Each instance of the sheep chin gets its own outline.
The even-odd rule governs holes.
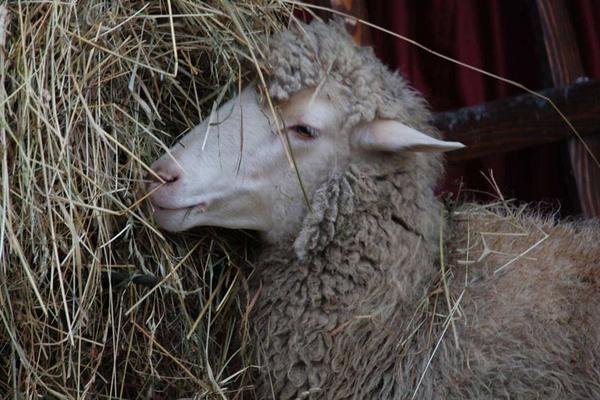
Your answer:
[[[206,207],[191,206],[190,207],[174,209],[160,208],[155,208],[153,215],[154,222],[163,230],[174,233],[177,232],[181,232],[197,226],[205,226],[212,225],[208,221],[205,223],[201,220],[203,215],[206,215],[207,211]]]

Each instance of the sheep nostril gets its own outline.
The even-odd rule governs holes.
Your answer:
[[[179,176],[169,176],[161,175],[162,178],[168,183],[172,183],[178,180],[179,178]]]

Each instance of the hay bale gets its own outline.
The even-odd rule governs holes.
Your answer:
[[[10,3],[0,6],[0,256],[0,397],[107,398],[242,397],[250,369],[244,344],[234,342],[236,323],[247,308],[234,293],[244,286],[240,268],[248,248],[241,240],[233,248],[206,231],[168,239],[151,225],[143,187],[149,163],[202,118],[216,99],[224,99],[252,75],[247,60],[260,59],[260,38],[283,28],[295,10],[280,0],[257,0],[245,2],[168,0],[164,2],[122,2],[100,1]]]

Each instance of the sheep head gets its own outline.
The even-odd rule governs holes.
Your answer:
[[[401,77],[389,71],[369,52],[357,47],[338,27],[320,23],[307,26],[295,33],[286,32],[273,42],[269,94],[276,103],[274,113],[254,84],[225,104],[185,136],[166,154],[153,164],[154,180],[149,186],[155,221],[167,231],[181,231],[197,226],[213,226],[256,230],[262,232],[269,241],[287,240],[297,233],[303,218],[309,210],[308,202],[316,188],[330,177],[347,167],[351,160],[402,152],[440,152],[463,147],[460,143],[442,141],[434,137],[435,133],[422,133],[428,113],[420,96],[408,88]],[[335,55],[328,52],[327,44],[343,47]],[[300,35],[309,45],[297,47],[301,38],[289,38],[291,34]],[[309,59],[320,60],[310,64]]]
[[[260,99],[254,86],[250,86],[186,135],[166,154],[153,164],[152,168],[164,183],[156,178],[149,186],[155,221],[167,231],[181,231],[197,226],[215,226],[259,230],[273,240],[293,234],[308,209],[304,192],[310,197],[318,185],[347,165],[350,159],[372,153],[400,152],[404,151],[437,152],[463,147],[459,143],[441,141],[418,131],[401,122],[392,120],[377,120],[357,125],[348,131],[343,128],[345,117],[336,103],[336,95],[324,89],[315,94],[314,88],[295,93],[289,100],[277,106],[279,122]],[[298,176],[290,161],[290,156],[294,160]],[[278,133],[276,126],[284,127]]]

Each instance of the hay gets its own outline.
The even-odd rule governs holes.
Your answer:
[[[0,398],[172,398],[184,396],[202,398],[249,398],[252,392],[247,386],[253,363],[244,343],[235,341],[243,327],[236,324],[248,309],[235,294],[245,287],[240,271],[249,248],[243,240],[226,243],[206,230],[168,239],[149,222],[150,211],[144,200],[144,178],[149,172],[148,164],[206,115],[215,100],[235,93],[243,81],[251,78],[249,60],[261,58],[260,38],[285,27],[294,12],[292,5],[276,0],[257,0],[250,2],[168,0],[164,2],[139,1],[18,2],[0,5],[0,269]]]

